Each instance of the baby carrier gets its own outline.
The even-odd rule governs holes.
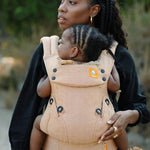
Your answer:
[[[114,109],[112,104],[109,98],[107,88],[107,82],[111,73],[112,68],[114,64],[114,59],[107,50],[103,50],[100,56],[97,61],[93,61],[86,63],[77,64],[76,62],[69,60],[62,60],[58,58],[57,49],[58,38],[59,37],[55,36],[41,38],[41,42],[43,43],[44,53],[44,60],[51,86],[51,96],[48,103],[47,107],[43,115],[40,125],[42,131],[48,135],[43,149],[46,150],[107,150],[117,150],[113,140],[109,140],[104,143],[97,144],[99,138],[108,128],[107,122],[114,113]],[[117,44],[115,41],[111,49],[112,53],[115,53],[115,51]]]

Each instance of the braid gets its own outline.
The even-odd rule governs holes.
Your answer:
[[[79,40],[79,36],[78,27],[76,27],[76,33],[77,37],[76,44],[77,44]]]
[[[80,41],[81,31],[81,26],[78,26],[78,44],[80,47],[80,43],[81,39]]]
[[[113,35],[114,39],[120,44],[126,47],[127,49],[127,43],[125,34],[122,28],[122,21],[119,15],[119,11],[115,3],[115,0],[89,0],[91,5],[99,4],[101,8],[100,12],[97,15],[94,19],[94,26],[99,29],[100,32],[106,35],[109,33]]]
[[[119,14],[119,8],[118,10],[117,6],[113,6],[112,10],[113,9],[112,13],[113,11],[112,16],[113,14],[113,19],[114,21],[112,23],[112,27],[110,31],[110,33],[112,33],[114,37],[115,40],[119,42],[119,44],[120,44],[126,47],[127,48],[128,48],[125,34],[122,28],[122,21]]]
[[[83,49],[85,42],[85,40],[87,36],[87,32],[88,32],[84,26],[82,29],[83,30],[82,35],[82,42],[81,49]]]
[[[89,37],[90,37],[92,30],[93,29],[88,27],[90,26],[84,26],[84,30],[85,29],[83,33],[84,36],[86,36],[85,39],[85,41],[84,41],[82,49],[85,49],[87,46]],[[90,40],[90,42],[91,42],[91,41]]]
[[[105,29],[105,5],[102,4],[101,7],[102,8],[101,15],[101,22],[99,22],[100,24],[100,29],[101,33],[105,33],[106,32]]]
[[[110,13],[109,14],[108,27],[109,31],[111,28],[112,16],[112,12],[113,2],[111,0],[109,4],[109,9]]]
[[[105,19],[106,17],[105,21],[106,19],[105,25],[106,25],[105,29],[106,27],[108,31],[109,29],[109,15],[107,15],[112,13],[109,13],[110,9],[109,5],[110,7],[109,2],[111,2],[107,0],[105,1],[106,5],[105,4],[106,8]]]
[[[99,31],[95,28],[88,25],[74,24],[76,25],[73,25],[69,28],[73,28],[73,33],[72,38],[74,38],[74,42],[73,44],[77,46],[80,51],[83,51],[83,56],[86,61],[93,61],[97,60],[101,53],[103,49],[108,49],[112,43],[112,36],[108,35],[107,37],[98,32]]]
[[[71,27],[73,28],[74,38],[74,42],[73,43],[75,44],[77,40],[76,39],[76,28],[75,27]]]
[[[83,42],[85,38],[83,37],[84,27],[85,26],[81,26],[80,37],[81,38],[80,41],[80,46],[82,50],[83,46],[84,42]]]
[[[73,28],[73,35],[74,33],[73,38],[74,38],[73,42],[74,40],[73,44],[75,45],[80,49],[84,49],[86,47],[88,39],[91,33],[91,27],[90,29],[88,25],[84,25],[84,26],[80,24],[76,24],[74,25],[73,25],[69,28]]]

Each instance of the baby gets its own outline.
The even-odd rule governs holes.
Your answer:
[[[96,28],[86,25],[81,25],[77,24],[70,27],[63,32],[62,37],[59,41],[58,50],[58,55],[61,59],[66,60],[72,60],[79,64],[84,63],[91,61],[96,61],[99,57],[102,51],[102,50],[109,49],[112,43],[112,38],[109,34],[107,37],[101,34]],[[44,142],[45,137],[45,133],[43,133],[40,129],[40,123],[42,116],[43,115],[39,115],[35,120],[31,135],[30,144],[30,150],[39,150],[41,149]],[[50,83],[49,78],[44,76],[39,82],[37,88],[37,92],[39,96],[43,98],[48,97],[51,93],[51,87]],[[107,86],[109,91],[115,92],[119,90],[120,86],[119,76],[115,66],[114,66],[110,75]],[[116,140],[116,145],[118,146],[119,150],[126,150],[127,148],[123,145],[121,141]],[[123,134],[118,138],[123,139],[127,139],[125,134]],[[122,141],[126,144],[128,142]]]

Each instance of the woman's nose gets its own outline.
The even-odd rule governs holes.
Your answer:
[[[67,12],[67,2],[63,1],[65,2],[61,3],[58,9],[58,12]]]

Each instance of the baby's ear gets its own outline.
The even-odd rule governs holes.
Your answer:
[[[71,49],[70,57],[72,58],[75,58],[78,54],[79,53],[79,49],[77,47],[74,47],[72,48]]]

